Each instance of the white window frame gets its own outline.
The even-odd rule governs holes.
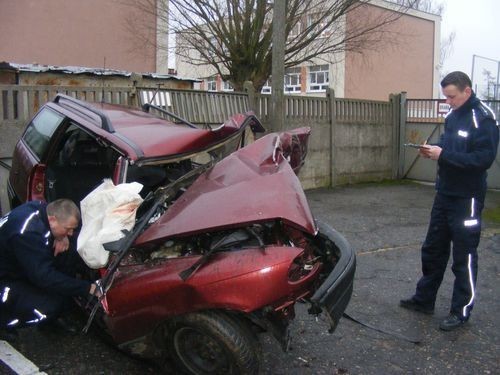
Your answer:
[[[300,93],[301,91],[301,69],[302,68],[299,67],[295,68],[290,68],[285,71],[284,84],[284,92],[287,93]]]
[[[271,94],[272,92],[272,86],[271,76],[265,83],[262,87],[261,92],[261,94]]]
[[[314,23],[320,18],[323,17],[318,13],[315,13],[307,15],[307,26],[309,27]],[[319,36],[317,37],[327,37],[332,34],[332,27],[330,24],[330,26],[323,30]],[[311,31],[316,31],[324,27],[325,26],[325,22],[321,22]]]
[[[301,21],[297,21],[297,22],[293,28],[291,29],[289,34],[287,38],[289,39],[287,40],[291,40],[299,36],[302,31],[302,23]]]
[[[323,65],[308,66],[308,92],[325,92],[328,87],[330,82],[329,79],[330,74],[329,73],[329,64]]]
[[[223,80],[222,91],[227,92],[232,92],[234,91],[234,87],[232,85],[230,81],[224,81]]]
[[[217,91],[217,78],[215,76],[208,78],[206,81],[206,87],[207,91],[209,91],[213,92]]]
[[[207,53],[209,56],[209,57],[213,58],[215,57],[215,53],[212,48],[213,48],[212,45],[216,46],[218,45],[216,37],[211,37],[209,38],[209,42],[207,41],[206,43]]]

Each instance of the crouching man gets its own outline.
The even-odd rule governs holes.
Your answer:
[[[99,290],[96,284],[70,276],[71,270],[66,268],[69,263],[66,258],[79,255],[74,251],[68,251],[70,246],[69,238],[78,226],[80,219],[79,209],[71,200],[59,199],[48,204],[43,202],[35,201],[28,202],[14,209],[0,220],[0,332],[4,339],[15,339],[16,328],[40,323],[49,323],[65,330],[72,330],[59,317],[69,304],[71,296],[99,295]]]

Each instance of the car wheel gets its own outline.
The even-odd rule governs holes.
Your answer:
[[[192,374],[258,374],[260,361],[260,346],[257,339],[251,330],[243,323],[222,313],[214,312],[203,312],[190,314],[177,318],[168,330],[167,341],[169,352],[179,370]]]

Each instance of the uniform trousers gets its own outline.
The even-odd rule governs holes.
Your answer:
[[[450,312],[464,320],[468,319],[474,304],[478,265],[478,258],[477,249],[480,240],[481,226],[481,213],[484,206],[484,197],[474,198],[455,197],[437,193],[433,204],[428,232],[421,251],[422,269],[422,278],[418,281],[414,299],[422,305],[433,308],[435,303],[437,293],[442,281],[452,251],[452,270],[455,276]]]

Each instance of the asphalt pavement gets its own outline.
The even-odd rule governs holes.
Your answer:
[[[310,190],[307,194],[312,211],[318,219],[328,222],[348,239],[357,253],[357,268],[353,295],[346,313],[359,322],[343,318],[334,334],[327,333],[328,325],[322,316],[318,319],[307,314],[307,305],[298,304],[296,318],[291,327],[292,347],[288,353],[282,352],[278,344],[268,335],[263,335],[263,374],[500,374],[499,289],[498,285],[500,258],[500,225],[489,222],[483,223],[483,233],[479,249],[479,269],[476,304],[470,321],[457,331],[443,332],[438,329],[439,322],[448,314],[453,277],[449,268],[437,298],[435,314],[430,316],[401,309],[398,305],[399,299],[411,296],[420,275],[420,246],[426,232],[434,194],[433,186],[408,182],[404,183],[367,184],[329,189]],[[31,329],[21,331],[20,340],[14,347],[48,374],[137,374],[158,373],[154,365],[128,357],[106,343],[94,333],[74,337]],[[485,210],[500,208],[500,192],[488,192]],[[14,373],[3,366],[0,371],[7,374]]]

